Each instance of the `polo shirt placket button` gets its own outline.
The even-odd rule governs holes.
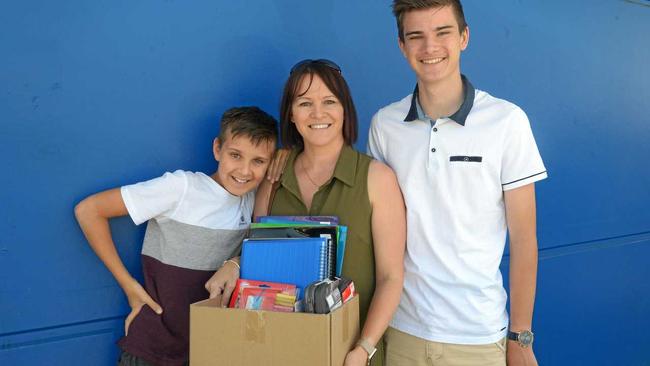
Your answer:
[[[438,131],[437,127],[434,127],[433,130],[433,132],[437,132]]]
[[[434,153],[436,152],[436,148],[431,148],[431,152]]]

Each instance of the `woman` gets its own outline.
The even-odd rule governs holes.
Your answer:
[[[357,124],[356,113],[349,89],[337,65],[327,60],[304,60],[294,66],[285,85],[280,112],[281,136],[284,146],[291,149],[282,178],[275,186],[266,180],[259,188],[256,199],[255,215],[338,215],[341,224],[349,226],[342,275],[353,280],[360,299],[361,337],[356,347],[346,355],[345,365],[366,365],[374,346],[378,350],[371,360],[371,365],[382,365],[384,359],[382,336],[399,302],[403,280],[403,258],[406,234],[404,202],[395,175],[389,167],[354,150],[352,146],[357,136]]]

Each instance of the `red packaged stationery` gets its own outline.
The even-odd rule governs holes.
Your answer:
[[[235,289],[230,300],[229,307],[234,308],[280,311],[289,311],[285,308],[293,309],[293,304],[296,298],[296,286],[292,284],[288,284],[244,279],[238,279]]]

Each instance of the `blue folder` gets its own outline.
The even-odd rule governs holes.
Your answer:
[[[335,265],[334,274],[337,277],[341,277],[345,253],[347,234],[347,226],[343,225],[328,224],[322,223],[318,224],[314,223],[318,220],[330,219],[334,222],[338,222],[338,218],[334,216],[319,216],[315,217],[307,216],[261,216],[257,218],[258,222],[251,224],[251,234],[254,234],[254,230],[261,229],[266,229],[295,227],[301,230],[312,227],[322,226],[326,227],[333,226],[337,227],[337,244],[329,249],[335,250],[335,257],[330,254],[330,258]],[[312,223],[308,223],[310,219]]]
[[[301,299],[305,288],[312,282],[327,278],[327,261],[328,253],[327,238],[290,238],[268,239],[246,239],[243,243],[241,262],[241,278],[253,280],[258,280],[291,284],[295,284],[300,290],[298,299]]]

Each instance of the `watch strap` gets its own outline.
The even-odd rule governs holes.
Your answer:
[[[507,339],[509,340],[518,341],[518,339],[519,333],[508,330],[507,335]]]
[[[368,356],[368,360],[369,360],[373,357],[377,350],[367,339],[362,338],[357,342],[357,346],[359,346],[367,352]]]
[[[529,346],[533,343],[534,338],[534,334],[529,330],[523,330],[519,332],[515,332],[508,330],[507,335],[508,340],[516,341],[519,345],[525,348]]]

